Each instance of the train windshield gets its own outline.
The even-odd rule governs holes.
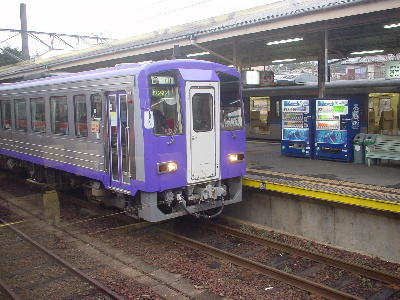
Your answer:
[[[178,84],[173,72],[164,72],[162,73],[153,74],[149,76],[149,82],[150,90],[149,90],[151,101],[150,103],[154,118],[154,133],[157,135],[163,135],[182,134],[182,128],[181,109]]]
[[[234,76],[228,74],[222,73],[218,74],[220,81],[220,97],[221,115],[220,119],[221,125],[221,130],[235,130],[242,129],[243,127],[242,108],[242,104],[240,88],[240,82],[238,78]]]

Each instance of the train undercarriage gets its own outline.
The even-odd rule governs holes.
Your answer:
[[[101,182],[56,169],[13,158],[6,156],[0,155],[0,167],[24,177],[30,181],[54,189],[64,192],[76,191],[80,191],[87,200],[109,207],[113,207],[125,210],[126,214],[133,217],[143,219],[152,222],[156,222],[173,218],[189,214],[197,218],[210,218],[218,216],[222,211],[225,205],[241,201],[242,197],[242,182],[241,177],[232,178],[225,180],[216,180],[164,191],[162,192],[144,192],[140,191],[134,196],[107,189],[104,186]]]

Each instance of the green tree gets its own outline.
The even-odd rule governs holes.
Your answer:
[[[1,52],[0,53],[0,66],[2,66],[14,64],[20,62],[22,58],[23,57],[22,52],[15,48],[7,47],[3,48],[0,48]]]

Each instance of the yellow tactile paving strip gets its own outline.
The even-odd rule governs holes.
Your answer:
[[[254,169],[248,168],[248,173],[243,182],[245,186],[267,190],[303,196],[353,205],[369,208],[400,213],[400,189],[391,188],[350,182],[318,178],[307,176],[282,173],[273,171]]]

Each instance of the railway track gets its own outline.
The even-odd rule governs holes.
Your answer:
[[[144,221],[138,222],[134,219],[125,215],[120,211],[110,211],[99,207],[98,205],[66,195],[69,204],[73,203],[78,207],[82,207],[92,211],[96,215],[92,217],[73,218],[69,217],[67,222],[62,222],[57,225],[49,225],[44,217],[34,213],[25,207],[6,200],[6,195],[0,194],[0,198],[4,207],[25,219],[4,224],[0,224],[0,235],[2,227],[7,227],[12,224],[19,225],[25,224],[33,228],[29,221],[44,225],[44,230],[36,230],[30,237],[36,240],[41,240],[46,241],[50,233],[55,232],[63,239],[66,239],[74,243],[89,246],[91,252],[98,252],[101,257],[99,259],[101,262],[100,266],[96,265],[90,265],[82,270],[86,271],[99,271],[100,273],[103,268],[103,264],[107,266],[119,264],[121,269],[127,270],[131,268],[132,258],[128,256],[121,257],[115,254],[112,248],[102,248],[101,242],[96,244],[96,240],[101,240],[103,234],[109,232],[119,232],[129,230],[141,230],[156,224]],[[133,266],[132,273],[141,274],[140,278],[147,278],[155,282],[159,282],[159,286],[164,286],[176,291],[176,294],[182,293],[183,297],[187,296],[184,290],[180,290],[156,277],[146,270],[136,269]],[[11,298],[6,291],[7,284],[3,289],[0,283],[0,299],[19,299],[17,298]],[[88,299],[116,299],[109,296],[97,297],[93,292]],[[70,297],[59,297],[66,300],[82,299],[83,297],[79,295],[75,295]],[[58,298],[39,297],[35,299],[60,299]],[[151,293],[145,292],[145,296],[152,295],[153,290]],[[0,279],[2,278],[1,273],[1,262],[0,265]],[[21,299],[34,299],[36,298],[23,298]],[[9,292],[14,290],[8,288]],[[118,299],[126,299],[124,298],[115,298]],[[114,276],[111,272],[110,276]],[[117,283],[117,291],[119,287]],[[125,224],[130,221],[131,223]]]
[[[396,289],[392,289],[393,286],[400,288],[400,278],[387,273],[382,272],[366,267],[357,265],[338,259],[319,254],[301,249],[248,233],[243,232],[220,224],[208,224],[201,226],[209,231],[214,231],[234,238],[252,242],[260,246],[255,245],[255,251],[249,251],[253,254],[262,251],[268,251],[265,247],[271,248],[290,255],[293,264],[300,259],[296,257],[304,258],[315,263],[309,269],[315,268],[319,270],[323,269],[325,265],[339,269],[348,272],[359,274],[366,282],[370,282],[370,278],[381,282],[385,282],[384,288],[374,294],[372,299],[385,299],[392,296],[399,291]],[[206,238],[206,242],[199,241],[198,238],[191,238],[183,234],[176,233],[166,229],[159,229],[162,234],[175,241],[199,250],[204,253],[230,262],[236,265],[268,276],[298,288],[324,297],[330,299],[363,299],[365,298],[345,292],[337,288],[316,282],[301,275],[297,275],[290,273],[287,269],[281,270],[273,264],[269,265],[247,257],[233,253],[231,250],[221,249],[218,241],[216,246]],[[308,274],[304,271],[299,273]]]
[[[141,229],[154,225],[155,224],[145,221],[141,221],[137,222],[129,216],[124,215],[124,211],[111,212],[111,213],[103,209],[99,209],[96,205],[87,202],[73,197],[69,197],[68,201],[75,204],[91,210],[95,210],[99,215],[92,217],[88,217],[76,220],[72,220],[68,222],[64,222],[56,226],[57,229],[59,229],[68,234],[73,235],[74,231],[80,232],[83,229],[76,226],[83,226],[88,225],[93,222],[104,221],[113,218],[118,220],[123,223],[130,222],[130,223],[121,225],[113,226],[107,226],[106,228],[95,230],[91,230],[87,232],[87,235],[91,236],[110,231],[120,230]],[[7,205],[11,205],[40,220],[45,221],[42,216],[33,214],[23,207],[13,203]],[[25,220],[15,222],[16,224],[25,222]],[[1,195],[0,199],[2,199]]]
[[[0,282],[0,299],[9,300],[20,300],[21,298],[15,294],[13,290],[6,284],[1,279]]]
[[[1,254],[0,266],[2,282],[2,289],[7,292],[8,296],[12,299],[33,299],[39,295],[45,294],[49,291],[59,288],[58,283],[63,281],[63,290],[65,290],[67,284],[69,284],[68,291],[71,291],[70,299],[87,296],[101,296],[106,299],[124,299],[124,298],[97,281],[88,276],[82,271],[43,246],[13,225],[7,224],[6,220],[0,218],[0,222],[8,226],[3,226],[0,233],[2,237],[0,250]],[[10,251],[11,246],[14,250]]]
[[[361,299],[356,296],[319,283],[314,282],[299,276],[295,275],[247,258],[227,252],[226,255],[222,250],[207,244],[196,241],[191,247],[198,249],[205,253],[222,259],[231,261],[235,264],[244,268],[256,271],[314,294],[317,294],[330,299]],[[312,253],[270,240],[246,233],[218,224],[200,226],[209,230],[218,231],[218,233],[253,242],[262,246],[273,248],[291,255],[305,257],[313,261],[333,266],[349,272],[357,273],[370,278],[384,282],[391,283],[397,286],[400,284],[400,279],[391,275],[355,265],[348,265],[346,262]],[[74,232],[74,226],[79,225],[88,224],[87,229],[92,221],[104,220],[110,218],[127,217],[121,216],[121,212],[114,212],[108,213],[104,210],[98,210],[104,214],[93,217],[75,220],[71,220],[67,223],[63,223],[59,229],[68,228],[68,233]],[[126,224],[92,231],[87,233],[89,235],[95,235],[110,231],[130,228],[135,229],[147,227],[149,223],[144,223]],[[175,240],[185,244],[188,247],[190,238],[172,233],[163,231],[163,233]],[[5,294],[4,289],[0,287],[0,299]],[[25,221],[18,221],[14,224],[18,226]],[[9,227],[0,224],[0,234],[3,227]],[[81,200],[76,203],[81,206]],[[5,299],[15,299],[7,296]],[[385,299],[384,297],[374,299]],[[155,227],[162,227],[157,225]]]
[[[267,238],[258,236],[250,233],[245,233],[241,231],[224,225],[214,223],[212,224],[207,224],[206,227],[212,230],[217,230],[224,233],[250,241],[254,242],[258,244],[276,249],[292,255],[300,256],[311,260],[329,265],[351,272],[390,284],[400,285],[400,278],[387,273],[376,270],[365,266],[361,266],[336,258],[309,251]]]

